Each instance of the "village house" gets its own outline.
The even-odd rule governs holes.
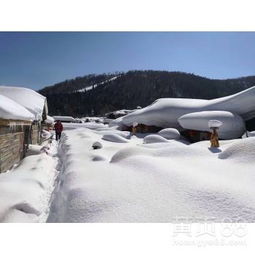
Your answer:
[[[14,101],[0,94],[0,173],[7,170],[20,161],[25,155],[25,153],[30,142],[30,131],[33,119],[33,114],[23,107]]]
[[[33,120],[31,132],[31,140],[32,144],[36,144],[41,142],[41,138],[40,134],[42,129],[42,125],[47,118],[48,112],[47,100],[46,98],[35,91],[31,89],[20,87],[0,86],[0,95],[6,96],[27,109],[28,111],[32,113],[34,117]]]
[[[47,118],[48,110],[46,98],[31,89],[15,87],[0,86],[0,173],[10,169],[14,164],[19,162],[25,155],[28,148],[29,144],[36,144],[41,142],[41,133],[44,122]]]
[[[186,138],[192,142],[195,142],[203,140],[208,140],[212,131],[208,124],[210,120],[216,120],[222,123],[218,131],[219,139],[226,140],[241,138],[246,132],[248,126],[247,123],[249,122],[254,125],[255,115],[255,107],[254,102],[255,90],[255,86],[245,90],[229,96],[207,100],[188,98],[161,98],[155,101],[149,106],[137,110],[124,116],[114,120],[109,124],[112,126],[117,125],[122,130],[127,130],[140,133],[157,132],[162,129],[169,128],[175,128]]]

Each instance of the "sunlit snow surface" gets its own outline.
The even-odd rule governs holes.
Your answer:
[[[49,212],[49,206],[52,192],[54,188],[54,184],[57,173],[56,168],[57,164],[56,151],[56,143],[54,143],[50,146],[30,145],[30,150],[28,151],[28,155],[16,168],[5,173],[0,174],[0,222],[46,222]]]
[[[20,105],[11,99],[0,94],[0,119],[24,120],[31,121],[35,118],[34,117],[33,114],[30,112],[24,107]]]
[[[232,221],[255,222],[254,210],[255,206],[254,187],[255,173],[255,138],[251,138],[223,141],[219,149],[209,149],[209,140],[189,145],[181,139],[164,141],[156,137],[143,139],[145,135],[126,137],[127,143],[118,142],[123,138],[118,130],[100,127],[93,130],[82,128],[69,130],[64,133],[59,150],[62,164],[58,182],[54,195],[48,222],[172,222],[178,217],[183,217],[191,220],[198,221],[209,219],[218,222],[222,222],[227,219]],[[102,145],[101,149],[93,150],[91,145],[98,140]],[[107,134],[108,139],[102,139]]]
[[[0,175],[0,222],[7,222],[173,222],[179,217],[192,221],[201,221],[208,220],[217,222],[230,221],[255,222],[255,187],[254,183],[255,179],[255,137],[234,140],[220,141],[220,148],[214,149],[209,148],[209,141],[189,144],[180,137],[176,140],[163,138],[160,134],[142,134],[135,136],[101,124],[91,124],[86,127],[72,124],[63,134],[56,153],[56,142],[50,148],[45,150],[40,146],[33,146],[29,156],[15,169]],[[101,148],[93,150],[92,146],[95,142],[99,142]]]

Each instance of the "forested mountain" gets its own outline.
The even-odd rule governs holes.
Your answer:
[[[179,72],[155,71],[150,70],[146,71],[131,71],[124,73],[117,73],[97,75],[89,75],[62,82],[45,88],[38,92],[47,96],[50,114],[53,115],[71,115],[77,117],[92,115],[102,115],[107,112],[119,109],[132,109],[138,106],[144,107],[152,103],[155,99],[169,97],[209,99],[225,96],[244,90],[255,85],[255,76],[244,77],[235,79],[228,79],[224,80],[210,79],[191,74]]]

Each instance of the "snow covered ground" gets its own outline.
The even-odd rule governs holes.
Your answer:
[[[61,142],[59,150],[61,156],[62,170],[59,176],[59,181],[55,191],[48,222],[173,222],[178,216],[195,221],[208,220],[219,222],[226,220],[249,222],[255,222],[254,210],[255,206],[254,187],[255,173],[255,138],[232,140],[221,142],[220,149],[210,149],[208,141],[201,142],[189,145],[181,140],[170,140],[161,142],[155,138],[152,143],[144,143],[143,135],[138,136],[130,136],[127,132],[123,132],[110,128],[102,128],[100,124],[97,129],[92,130],[85,128],[74,129],[66,131]],[[102,144],[102,149],[92,150],[92,144],[97,141]]]
[[[0,197],[0,222],[133,222],[172,222],[178,217],[195,221],[208,220],[217,222],[230,221],[255,222],[255,187],[254,183],[255,177],[255,137],[241,139],[222,141],[220,149],[210,149],[208,141],[190,144],[180,138],[168,140],[155,134],[146,138],[146,133],[135,136],[108,126],[94,123],[91,128],[72,123],[72,127],[64,131],[56,153],[57,144],[53,143],[47,154],[40,153],[41,147],[34,147],[31,154],[16,169],[0,175],[0,192],[5,195]],[[102,148],[93,150],[92,146],[95,142],[99,142]]]
[[[17,166],[13,169],[0,175],[0,222],[46,222],[49,212],[49,206],[52,192],[54,188],[55,179],[57,175],[56,166],[57,168],[57,163],[56,152],[57,144],[53,143],[52,145],[41,146],[37,145],[30,145],[30,148],[28,152],[28,156]]]

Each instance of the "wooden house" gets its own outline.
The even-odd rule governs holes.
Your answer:
[[[48,112],[47,99],[43,96],[35,91],[31,89],[20,87],[0,86],[0,94],[9,98],[25,108],[33,115],[33,120],[31,128],[31,142],[32,144],[36,144],[41,142],[41,137],[42,125],[47,118]]]
[[[195,130],[185,129],[187,130],[183,130],[180,132],[182,136],[186,138],[188,141],[192,143],[206,140],[210,140],[211,132],[207,131],[203,131]]]
[[[163,128],[155,126],[149,125],[140,124],[136,123],[138,124],[134,126],[124,126],[123,124],[122,129],[124,131],[134,132],[135,129],[135,133],[156,133],[163,129]]]
[[[29,144],[31,143],[31,127],[34,116],[27,110],[23,107],[12,100],[0,94],[0,173],[5,171],[9,169],[16,163],[17,163],[24,157]]]

